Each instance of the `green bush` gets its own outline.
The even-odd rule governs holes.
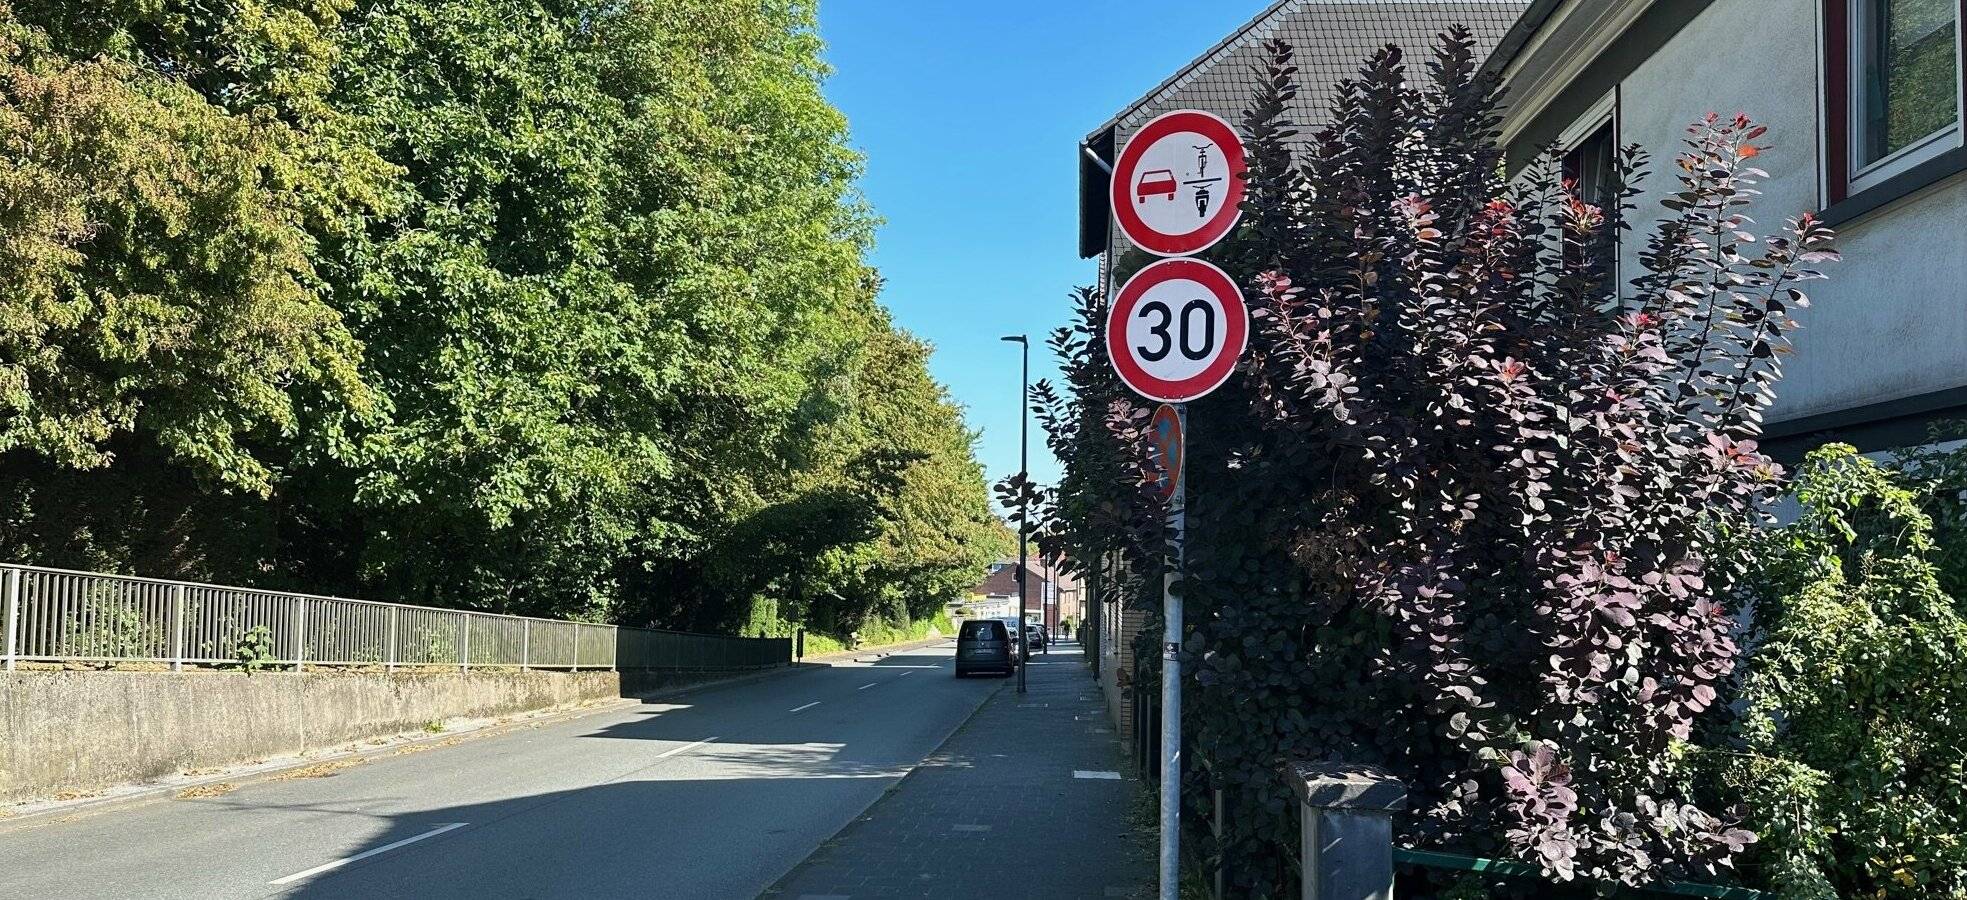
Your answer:
[[[1755,538],[1763,547],[1756,588],[1757,645],[1747,663],[1734,751],[1720,751],[1722,791],[1752,809],[1752,826],[1762,839],[1755,876],[1785,898],[1967,898],[1967,666],[1967,609],[1942,589],[1934,561],[1933,520],[1921,506],[1918,485],[1838,443],[1811,452],[1794,482],[1804,512],[1795,522]]]

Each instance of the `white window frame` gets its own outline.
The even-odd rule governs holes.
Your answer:
[[[1607,92],[1559,134],[1557,142],[1560,154],[1568,154],[1603,126],[1613,123],[1617,105],[1617,92],[1615,88]],[[1616,125],[1614,124],[1614,139],[1616,142]]]
[[[1846,111],[1847,152],[1852,164],[1846,191],[1846,196],[1854,196],[1962,144],[1964,129],[1963,118],[1967,113],[1957,99],[1955,120],[1950,127],[1943,128],[1877,161],[1861,165],[1856,162],[1865,157],[1868,122],[1866,78],[1875,44],[1873,40],[1874,17],[1870,14],[1880,0],[1846,0],[1849,26],[1845,51],[1849,83],[1846,89],[1849,107]],[[1962,50],[1963,40],[1967,40],[1967,23],[1955,18],[1955,98],[1962,95],[1961,79],[1967,76],[1967,57]]]

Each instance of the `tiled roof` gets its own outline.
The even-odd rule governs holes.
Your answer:
[[[1171,109],[1202,109],[1238,124],[1253,95],[1262,68],[1268,61],[1261,45],[1273,38],[1282,38],[1294,47],[1300,91],[1289,117],[1299,126],[1299,141],[1307,141],[1327,123],[1336,83],[1355,76],[1368,58],[1390,43],[1407,50],[1410,78],[1424,77],[1429,50],[1438,34],[1456,23],[1472,31],[1481,57],[1493,49],[1530,4],[1529,0],[1278,0],[1266,10],[1087,136],[1085,146],[1108,160],[1148,120]],[[1081,255],[1100,253],[1106,235],[1105,176],[1081,162]]]
[[[1094,132],[1095,136],[1115,125],[1122,140],[1154,116],[1174,108],[1201,108],[1236,122],[1249,103],[1260,67],[1267,62],[1260,45],[1273,38],[1282,38],[1295,48],[1301,88],[1295,118],[1310,129],[1324,124],[1335,84],[1356,75],[1363,62],[1386,44],[1399,44],[1421,60],[1436,36],[1453,23],[1469,27],[1483,55],[1493,48],[1528,5],[1528,0],[1281,0]]]

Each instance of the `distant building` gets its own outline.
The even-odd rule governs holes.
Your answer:
[[[966,618],[1015,618],[1018,614],[1017,566],[1016,560],[1004,560],[992,563],[984,579],[971,589],[967,598],[959,606],[956,616]],[[1026,614],[1030,620],[1052,622],[1056,619],[1040,619],[1049,612],[1056,613],[1056,605],[1048,606],[1046,600],[1056,598],[1056,584],[1049,571],[1040,565],[1031,565],[1026,582]]]

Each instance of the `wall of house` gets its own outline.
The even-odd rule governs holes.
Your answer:
[[[1967,246],[1967,177],[1956,177],[1838,228],[1845,261],[1824,266],[1831,279],[1806,285],[1813,307],[1798,312],[1797,353],[1788,360],[1771,424],[1967,385]],[[1640,223],[1665,214],[1656,202],[1675,187],[1670,164],[1689,123],[1710,109],[1727,116],[1739,111],[1769,125],[1768,151],[1757,160],[1769,173],[1754,218],[1765,233],[1796,213],[1821,208],[1817,0],[1715,0],[1620,83],[1619,141],[1641,144],[1654,154],[1654,175],[1642,200]],[[1642,225],[1621,260],[1622,277],[1637,271],[1636,253],[1646,233]]]
[[[1118,608],[1118,614],[1110,619],[1108,630],[1101,643],[1102,660],[1099,669],[1099,679],[1111,719],[1118,734],[1129,735],[1133,726],[1133,683],[1137,673],[1132,650],[1135,638],[1145,624],[1147,614],[1144,610],[1107,606],[1108,615]]]

